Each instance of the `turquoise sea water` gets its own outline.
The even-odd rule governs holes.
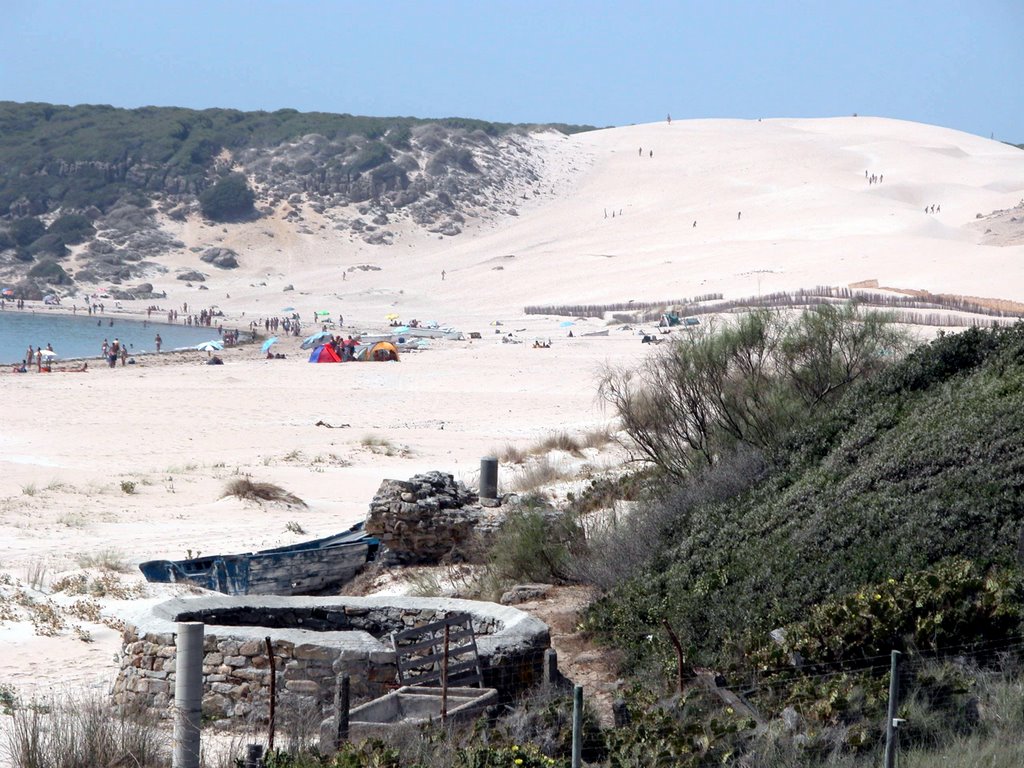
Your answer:
[[[9,307],[0,312],[0,363],[9,364],[22,360],[29,345],[46,347],[49,342],[57,354],[57,360],[87,357],[100,357],[103,340],[113,341],[115,337],[127,345],[130,353],[155,352],[155,336],[159,333],[162,338],[162,350],[167,351],[220,338],[217,329],[130,320],[108,315],[67,315],[38,311],[13,309]]]

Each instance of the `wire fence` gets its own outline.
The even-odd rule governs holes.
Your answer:
[[[623,302],[603,304],[571,304],[524,307],[524,313],[579,317],[602,317],[609,312],[629,312],[631,316],[616,318],[624,321],[645,322],[658,321],[663,313],[671,312],[681,317],[697,317],[757,308],[808,308],[831,303],[855,301],[861,306],[889,310],[895,322],[944,327],[963,327],[977,325],[1009,325],[1024,317],[1019,306],[1008,302],[988,302],[960,296],[915,291],[913,295],[889,295],[866,290],[827,286],[818,286],[814,288],[724,300],[721,294],[708,294],[690,299],[641,302]]]
[[[217,729],[204,729],[203,740],[230,739],[222,748],[223,760],[205,759],[206,768],[231,768],[241,764],[261,767],[269,744],[297,756],[289,765],[300,768],[326,763],[301,762],[299,756],[343,750],[384,750],[400,762],[385,762],[383,752],[351,765],[513,766],[521,758],[526,766],[620,766],[737,764],[762,767],[824,764],[876,765],[885,760],[887,735],[891,767],[947,763],[935,757],[948,742],[959,745],[972,733],[984,734],[1011,757],[1024,749],[1024,635],[1014,635],[936,648],[904,648],[898,659],[895,702],[889,707],[892,653],[867,653],[848,659],[722,670],[658,663],[647,669],[616,667],[611,655],[556,635],[563,653],[489,661],[504,668],[483,669],[484,687],[499,679],[517,683],[490,696],[445,687],[443,674],[401,706],[381,707],[381,700],[400,690],[399,676],[387,682],[385,697],[345,692],[345,674],[320,681],[321,688],[337,687],[336,696],[324,701],[283,694],[272,725],[262,713],[228,736],[216,736]],[[39,711],[51,717],[70,702],[54,702],[44,708],[26,708],[10,721],[14,728],[37,728],[23,731],[27,744],[51,731],[67,736],[71,728],[40,726]],[[283,663],[276,671],[279,692],[289,694],[292,668]],[[619,644],[647,639],[655,629],[638,626],[634,633],[616,638]],[[96,707],[95,732],[120,721]],[[807,762],[812,749],[848,762]],[[424,649],[426,663],[444,666],[444,655]],[[168,734],[169,721],[156,719],[145,727]],[[214,681],[203,684],[203,697],[221,695]],[[669,659],[671,647],[663,634],[653,639]],[[85,707],[77,706],[74,727],[81,727]],[[468,751],[478,755],[477,762],[465,762]],[[163,765],[139,760],[139,766]],[[208,743],[204,755],[217,751]],[[14,762],[29,768],[39,763]]]

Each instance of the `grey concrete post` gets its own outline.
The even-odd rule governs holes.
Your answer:
[[[551,685],[558,682],[559,676],[557,651],[553,648],[548,648],[544,650],[543,665],[542,681],[544,685]]]
[[[889,697],[887,711],[886,734],[886,742],[884,756],[884,768],[893,768],[895,761],[895,741],[897,725],[896,716],[898,710],[899,684],[898,666],[901,652],[893,650],[891,654],[891,663]]]
[[[200,768],[200,729],[203,686],[202,670],[204,651],[204,624],[200,622],[179,622],[177,626],[176,647],[175,717],[173,731],[172,768]]]
[[[350,674],[346,672],[338,676],[336,680],[335,697],[335,720],[334,747],[335,751],[339,750],[343,742],[348,741],[349,737],[350,693]]]
[[[579,685],[574,686],[573,705],[572,736],[572,747],[571,764],[572,768],[581,768],[582,748],[582,727],[583,705],[583,688]]]
[[[249,744],[247,747],[247,753],[245,761],[245,768],[260,768],[263,755],[263,747],[259,744]]]
[[[480,498],[494,499],[497,498],[498,470],[498,459],[493,457],[486,457],[481,459],[480,470]]]
[[[631,719],[627,704],[624,699],[620,698],[614,700],[612,704],[613,721],[615,729],[624,727],[630,723]]]

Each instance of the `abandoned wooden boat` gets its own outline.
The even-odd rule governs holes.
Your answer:
[[[351,580],[362,567],[376,556],[381,542],[363,531],[363,522],[349,530],[332,536],[291,545],[248,553],[199,557],[176,561],[154,560],[141,563],[139,568],[148,581],[159,583],[191,583],[207,589],[231,595],[302,595],[315,594],[339,587]]]

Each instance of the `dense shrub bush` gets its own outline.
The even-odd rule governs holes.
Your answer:
[[[555,583],[571,581],[573,553],[582,545],[582,530],[572,517],[537,505],[527,504],[509,514],[504,522],[491,550],[489,562],[499,580],[510,582],[521,582],[525,581]]]
[[[28,271],[28,277],[40,279],[52,285],[62,285],[70,283],[71,279],[62,267],[54,261],[50,260],[42,260],[31,267]]]
[[[17,245],[23,246],[27,246],[42,236],[46,233],[46,227],[40,220],[34,217],[23,217],[12,222],[9,228],[9,233]]]
[[[237,219],[250,215],[254,212],[254,203],[255,197],[244,176],[240,174],[230,174],[217,182],[200,195],[199,200],[203,215],[216,221]]]
[[[388,162],[374,169],[371,173],[371,177],[375,183],[384,185],[389,188],[398,188],[403,189],[407,187],[409,182],[406,172],[402,167],[393,162]]]
[[[48,233],[34,241],[28,248],[29,253],[37,257],[48,256],[59,259],[68,255],[69,251],[62,236],[54,233]]]
[[[426,171],[433,175],[441,175],[451,169],[459,169],[471,173],[479,173],[471,151],[463,147],[446,146],[437,151],[427,165]]]
[[[992,637],[1018,636],[1024,614],[1024,583],[1017,571],[994,568],[986,574],[967,559],[954,558],[930,568],[862,587],[854,592],[829,598],[811,608],[806,618],[786,627],[785,636],[779,641],[762,640],[761,647],[751,652],[750,663],[763,668],[786,667],[797,653],[810,674],[817,665],[838,662],[854,664],[876,659],[895,649],[911,648],[922,652],[942,652],[952,648],[958,653],[968,653],[974,643],[983,647]]]
[[[67,245],[74,245],[84,242],[95,234],[95,229],[88,217],[80,214],[67,214],[56,219],[47,230],[48,234],[59,235]]]
[[[387,146],[378,141],[371,141],[364,146],[357,154],[351,162],[350,167],[353,173],[362,173],[373,169],[391,160],[391,154]]]

